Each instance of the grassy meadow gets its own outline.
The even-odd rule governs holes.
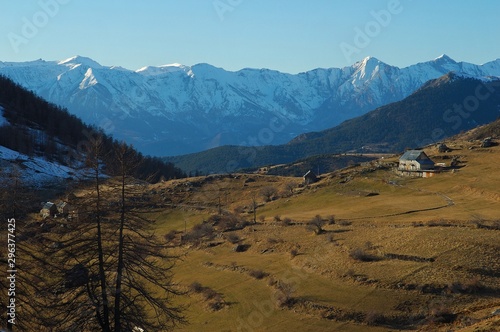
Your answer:
[[[155,232],[161,236],[170,234],[171,250],[182,257],[175,269],[175,280],[188,294],[177,302],[186,306],[188,325],[179,327],[179,331],[319,331],[460,330],[479,326],[485,331],[496,331],[499,322],[487,315],[500,306],[500,237],[499,226],[500,176],[497,171],[500,158],[500,147],[478,148],[478,142],[454,141],[447,143],[452,152],[440,153],[434,148],[426,149],[427,154],[437,161],[449,164],[454,156],[459,166],[426,179],[401,177],[391,169],[398,156],[388,157],[375,163],[352,167],[321,176],[320,182],[306,186],[301,185],[301,179],[253,174],[238,174],[192,178],[167,182],[151,186],[155,193],[169,193],[171,207],[150,213],[156,220]],[[210,224],[219,213],[247,221],[243,228],[217,230],[210,236],[191,241],[184,237],[200,224]],[[314,232],[305,226],[318,215],[322,218],[321,232]],[[270,198],[262,193],[270,187],[275,189]],[[253,207],[255,203],[257,223],[253,223]]]

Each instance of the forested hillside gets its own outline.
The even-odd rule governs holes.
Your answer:
[[[82,165],[91,143],[97,139],[102,140],[103,148],[107,152],[116,150],[121,143],[105,134],[99,129],[85,124],[75,116],[70,114],[64,109],[46,101],[7,78],[0,76],[0,105],[3,109],[3,117],[7,120],[0,128],[0,145],[30,156],[43,156],[48,160],[54,161],[67,166],[77,166]],[[131,146],[127,146],[129,153],[139,160],[139,165],[135,171],[134,176],[141,179],[147,179],[155,182],[162,178],[178,178],[186,175],[172,164],[163,162],[160,158],[145,156],[138,152]],[[103,160],[105,173],[112,174],[112,161],[111,154],[108,160],[105,156]]]

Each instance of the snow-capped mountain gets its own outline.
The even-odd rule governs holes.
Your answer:
[[[344,68],[317,69],[294,75],[266,69],[244,69],[232,72],[206,64],[187,66],[176,64],[154,67],[146,67],[133,71],[118,67],[103,66],[91,59],[78,56],[62,61],[36,61],[20,63],[0,63],[0,73],[10,78],[48,100],[64,107],[87,122],[101,127],[107,132],[134,145],[144,153],[155,155],[172,155],[193,152],[225,144],[248,145],[263,145],[284,143],[302,132],[321,130],[337,125],[342,121],[365,113],[377,107],[405,98],[429,80],[437,78],[451,71],[475,77],[500,76],[500,59],[481,65],[457,62],[444,55],[434,60],[402,68],[391,66],[371,57]]]

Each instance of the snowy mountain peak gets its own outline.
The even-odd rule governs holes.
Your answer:
[[[159,66],[160,67],[152,66],[146,66],[139,69],[134,72],[147,76],[154,76],[181,71],[188,72],[192,69],[188,66],[187,66],[177,63],[172,63],[174,64],[170,64]]]
[[[450,63],[454,64],[457,63],[456,61],[451,58],[447,55],[445,54],[443,54],[441,55],[435,59],[434,58],[434,62],[441,63]]]
[[[59,62],[58,61],[58,65],[64,65],[72,67],[76,67],[78,65],[82,65],[86,67],[97,68],[102,68],[102,66],[97,62],[90,58],[86,57],[79,56],[75,56]]]
[[[355,69],[353,84],[357,86],[363,85],[365,81],[372,78],[377,75],[381,68],[385,64],[376,58],[370,56],[363,59],[362,61],[358,62],[353,66]]]
[[[381,63],[381,61],[376,58],[372,56],[368,56],[362,60],[363,65],[364,64],[373,63]]]
[[[156,155],[172,155],[200,151],[218,144],[279,144],[289,141],[295,134],[326,129],[383,105],[403,99],[418,89],[425,83],[451,72],[470,75],[471,77],[500,76],[500,60],[478,65],[463,62],[457,63],[445,54],[436,59],[402,68],[389,65],[373,57],[368,57],[350,66],[342,68],[317,69],[294,75],[267,69],[244,69],[237,71],[229,71],[204,63],[191,66],[176,64],[144,67],[135,71],[114,67],[101,66],[92,59],[78,56],[63,61],[7,63],[0,67],[0,73],[51,102],[67,107],[69,111],[91,124],[112,129],[114,136],[138,147],[144,153]],[[276,128],[277,124],[269,124],[270,119],[286,119],[283,129],[272,133],[272,139],[264,138],[257,142],[249,142],[246,137],[255,137],[265,128]]]

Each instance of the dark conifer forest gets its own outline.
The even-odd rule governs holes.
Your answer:
[[[102,141],[106,151],[115,151],[121,143],[115,140],[98,128],[85,124],[77,117],[68,113],[66,109],[50,103],[23,88],[6,77],[0,76],[0,105],[3,109],[3,117],[7,119],[9,123],[0,127],[0,145],[30,156],[42,156],[49,160],[53,160],[68,166],[75,166],[84,159],[90,143],[99,137]],[[140,165],[133,174],[136,178],[156,182],[162,179],[185,177],[185,174],[171,163],[164,162],[160,158],[145,156],[138,152],[131,146],[127,146],[131,154],[135,155],[140,161]],[[113,175],[113,161],[111,152],[108,157],[103,157],[104,170],[108,175]]]

